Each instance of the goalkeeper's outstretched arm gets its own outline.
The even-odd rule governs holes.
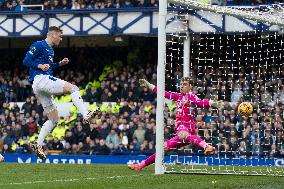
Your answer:
[[[139,79],[140,86],[148,88],[153,91],[155,87],[156,86],[152,84],[147,81],[148,80],[143,79]]]
[[[139,79],[140,86],[149,88],[151,90],[156,93],[157,93],[157,87],[154,85],[148,82],[147,80],[143,79]],[[176,101],[179,99],[180,93],[165,91],[165,95],[164,93],[165,98]]]

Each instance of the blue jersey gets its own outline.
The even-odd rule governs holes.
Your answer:
[[[23,61],[23,64],[29,68],[29,82],[33,82],[35,76],[38,75],[42,74],[47,75],[52,75],[53,71],[58,67],[58,63],[53,63],[54,51],[53,49],[50,45],[49,47],[48,43],[44,40],[40,41],[37,41],[32,44]],[[49,64],[50,68],[46,71],[44,71],[38,68],[39,63],[40,64]]]

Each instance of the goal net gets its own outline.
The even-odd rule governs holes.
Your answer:
[[[210,144],[217,148],[212,155],[205,155],[202,148],[191,145],[165,153],[163,162],[166,173],[228,174],[247,175],[271,175],[284,176],[284,136],[283,131],[284,89],[283,85],[284,79],[284,38],[281,32],[283,22],[282,5],[271,5],[265,8],[241,9],[200,4],[190,1],[171,1],[172,5],[168,9],[165,72],[165,90],[179,91],[179,83],[182,76],[187,75],[193,79],[195,84],[193,91],[201,98],[225,100],[225,105],[223,109],[209,108],[197,108],[196,113],[196,126],[197,134]],[[225,15],[233,16],[240,19],[249,24],[253,22],[257,25],[261,22],[267,23],[261,28],[257,27],[252,31],[246,31],[241,27],[233,32],[225,32],[208,20],[208,9],[211,17],[218,15],[223,15],[223,19],[226,19]],[[175,117],[175,103],[166,100],[165,113],[165,141],[175,135],[173,129]],[[250,117],[243,117],[238,115],[235,109],[240,100],[249,101],[253,104],[254,112]],[[214,28],[219,31],[207,32],[196,32],[187,28],[197,18],[197,23],[202,22],[207,23],[208,28]],[[273,27],[272,31],[264,30],[264,26]]]

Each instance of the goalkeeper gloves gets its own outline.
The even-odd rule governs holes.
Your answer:
[[[224,102],[221,100],[217,101],[219,100],[211,100],[211,106],[220,109],[218,108],[223,108],[224,106]]]
[[[155,86],[155,85],[152,84],[147,81],[148,80],[143,79],[139,79],[140,86],[150,88],[148,89],[153,90]]]

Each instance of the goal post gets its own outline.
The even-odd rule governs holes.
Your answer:
[[[183,49],[183,76],[185,77],[189,77],[190,75],[189,76],[190,66],[190,38],[188,34],[187,35],[184,40]]]
[[[164,174],[163,159],[164,155],[163,151],[164,137],[164,106],[165,100],[164,96],[165,84],[165,68],[166,46],[166,28],[167,6],[167,0],[159,0],[159,12],[158,35],[158,55],[157,78],[157,98],[156,121],[156,149],[155,170],[155,174]]]

